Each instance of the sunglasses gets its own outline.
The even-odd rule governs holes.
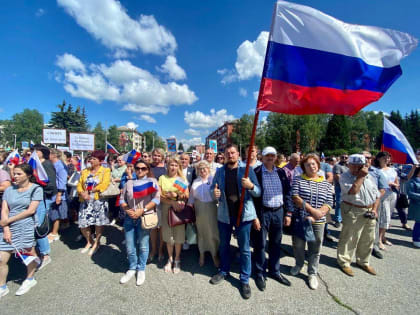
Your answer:
[[[147,171],[149,169],[146,167],[135,167],[136,172],[137,171],[141,171],[139,170],[143,171]]]

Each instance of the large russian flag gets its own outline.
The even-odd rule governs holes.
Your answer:
[[[16,149],[10,153],[6,159],[4,163],[4,165],[6,165],[10,163],[15,164],[13,165],[18,165],[20,161],[20,156],[17,149]]]
[[[400,60],[414,50],[418,43],[417,39],[408,34],[392,30],[368,26],[347,24],[313,8],[284,1],[278,1],[275,6],[265,61],[257,109],[297,115],[325,113],[352,115],[370,103],[378,100],[401,74]]]
[[[32,167],[34,175],[38,183],[43,186],[46,186],[49,181],[48,175],[47,174],[36,152],[36,150],[34,150],[34,151],[31,155],[30,160],[29,158],[28,164]]]
[[[114,148],[116,147],[112,146],[107,140],[106,144],[107,148],[107,152],[114,154],[119,154],[119,152]]]
[[[383,139],[381,149],[383,151],[389,152],[392,157],[392,162],[400,164],[417,164],[418,162],[414,151],[406,138],[403,134],[394,124],[384,117],[384,122]]]
[[[133,186],[133,198],[137,199],[142,198],[153,193],[157,191],[158,189],[154,183],[154,182],[148,179],[140,179],[142,180],[138,180],[134,181]]]

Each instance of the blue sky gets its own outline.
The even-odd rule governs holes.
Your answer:
[[[226,120],[239,117],[255,108],[254,94],[258,89],[266,40],[270,25],[274,1],[258,0],[190,1],[78,0],[36,1],[3,1],[0,16],[3,26],[0,30],[1,45],[0,54],[0,84],[1,90],[0,119],[6,119],[26,108],[37,108],[44,116],[45,123],[49,120],[50,114],[63,99],[73,104],[86,106],[89,122],[93,126],[97,123],[135,126],[140,131],[155,129],[163,138],[174,136],[185,144],[193,144],[205,141],[206,135]],[[303,1],[294,2],[311,6],[346,22],[384,27],[406,32],[420,39],[419,23],[420,1],[406,0],[357,0],[349,1],[321,0]],[[398,109],[404,113],[420,108],[417,93],[420,87],[420,52],[417,48],[413,53],[402,61],[403,75],[389,90],[381,100],[368,106],[366,110],[381,110],[387,112]]]

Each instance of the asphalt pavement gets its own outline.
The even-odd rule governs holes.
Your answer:
[[[318,290],[308,288],[306,266],[298,277],[290,276],[290,269],[294,264],[294,258],[289,256],[292,252],[291,237],[287,235],[283,237],[284,255],[281,259],[282,272],[292,283],[292,287],[286,287],[268,278],[265,292],[260,292],[251,279],[252,298],[243,301],[239,292],[239,266],[237,262],[233,263],[231,277],[217,286],[209,283],[210,277],[216,272],[210,256],[206,256],[206,265],[199,268],[197,247],[193,246],[187,251],[182,252],[181,274],[166,274],[163,270],[163,263],[153,262],[146,267],[146,281],[142,286],[136,287],[134,279],[124,285],[119,284],[119,280],[128,267],[121,228],[107,226],[99,251],[92,257],[80,253],[83,242],[74,242],[79,230],[74,225],[61,233],[61,240],[52,244],[52,263],[34,275],[39,283],[21,298],[14,295],[25,276],[25,267],[16,259],[11,260],[8,281],[10,294],[0,299],[1,314],[131,314],[246,314],[250,313],[271,314],[420,314],[420,250],[413,247],[411,241],[411,232],[402,229],[398,220],[392,220],[392,225],[388,233],[388,238],[394,245],[384,252],[385,258],[381,260],[372,257],[371,264],[378,272],[378,276],[372,276],[354,266],[355,276],[351,278],[342,273],[336,263],[336,243],[326,242],[323,246],[319,270],[320,282]],[[232,238],[232,255],[235,256],[236,241]],[[338,239],[339,231],[331,226],[332,234]]]

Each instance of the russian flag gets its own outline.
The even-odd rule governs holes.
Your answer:
[[[28,164],[32,167],[35,178],[36,176],[37,183],[38,183],[42,186],[46,186],[49,181],[48,175],[47,174],[36,152],[36,150],[34,150],[34,151],[31,155],[30,160],[29,158]]]
[[[132,151],[125,154],[124,153],[123,160],[134,165],[137,161],[137,160],[141,158],[141,153],[133,149]]]
[[[107,148],[106,146],[107,150],[106,151],[113,154],[121,154],[114,148],[116,147],[112,146],[107,140],[106,144]]]
[[[261,110],[300,115],[326,113],[345,115],[353,115],[372,102],[379,100],[392,84],[403,73],[399,64],[401,59],[411,53],[417,45],[418,40],[408,34],[392,30],[369,26],[347,24],[313,8],[284,1],[278,1],[275,5],[257,106]]]
[[[86,190],[89,192],[91,192],[93,189],[95,185],[95,183],[93,182],[88,182],[86,185]]]
[[[24,264],[27,266],[33,262],[34,261],[38,264],[42,263],[38,256],[35,256],[31,253],[24,250],[21,250],[17,249],[13,244],[13,246],[15,250],[15,255],[19,256]]]
[[[417,164],[418,162],[414,151],[404,135],[394,124],[384,117],[384,122],[383,139],[381,149],[383,151],[389,152],[392,157],[392,162],[400,164]]]
[[[174,183],[173,186],[174,187],[179,191],[184,194],[188,187],[188,185],[182,178],[178,177],[179,178],[176,178]]]
[[[4,165],[10,164],[18,165],[20,161],[20,156],[17,149],[16,149],[9,154],[4,163]]]
[[[133,198],[137,199],[142,198],[153,193],[157,191],[159,189],[155,186],[154,182],[148,179],[143,179],[139,180],[136,180],[133,184]]]

